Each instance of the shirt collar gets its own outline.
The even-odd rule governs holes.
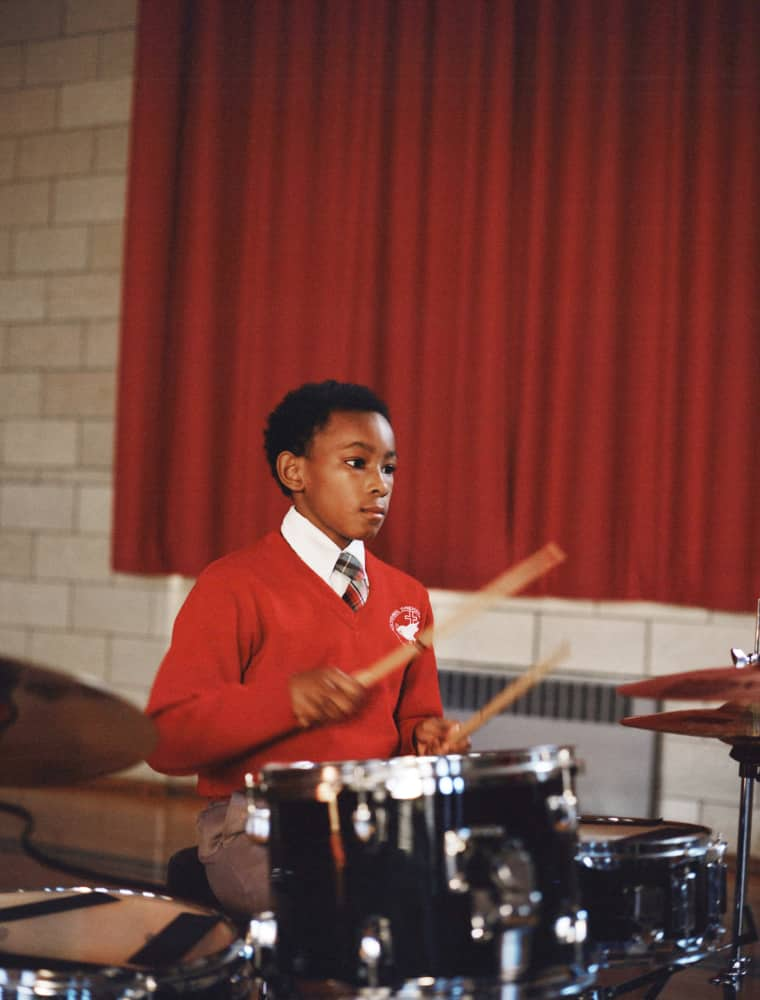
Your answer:
[[[355,538],[342,550],[323,532],[291,506],[284,516],[281,526],[281,533],[286,541],[301,559],[322,579],[328,583],[340,551],[348,551],[357,558],[366,572],[364,542]]]

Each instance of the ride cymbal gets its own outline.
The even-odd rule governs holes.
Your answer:
[[[622,725],[668,733],[718,738],[727,743],[743,742],[749,740],[760,739],[760,704],[748,705],[729,702],[717,708],[684,710],[629,717],[620,720]]]
[[[115,772],[144,760],[154,747],[157,737],[154,725],[143,713],[93,680],[83,681],[59,672],[0,656],[0,785],[17,787],[66,784]]]
[[[660,676],[618,686],[617,691],[623,695],[647,697],[658,699],[675,699],[709,701],[725,699],[741,703],[760,702],[760,670],[756,666],[709,668]]]

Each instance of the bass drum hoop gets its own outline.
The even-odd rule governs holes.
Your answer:
[[[335,796],[345,787],[351,790],[377,786],[378,782],[405,772],[413,772],[433,778],[443,775],[459,775],[476,785],[506,778],[539,782],[550,780],[560,774],[574,771],[576,767],[574,747],[547,744],[522,749],[489,751],[435,756],[405,756],[326,762],[303,761],[269,764],[262,768],[257,790],[266,797],[273,793],[282,800],[303,799],[325,800]],[[393,798],[392,780],[389,789]]]

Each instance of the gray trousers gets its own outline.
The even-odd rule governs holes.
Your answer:
[[[216,801],[202,811],[196,821],[198,837],[198,856],[205,866],[209,883],[224,911],[236,917],[250,918],[257,913],[271,908],[269,854],[267,846],[254,843],[245,832],[247,813],[247,800],[244,792],[235,792],[226,800]]]

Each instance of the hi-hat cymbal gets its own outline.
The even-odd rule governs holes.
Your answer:
[[[618,692],[625,695],[667,699],[701,700],[705,701],[725,699],[742,703],[760,702],[760,670],[756,666],[709,668],[655,677],[618,686]]]
[[[154,747],[157,737],[153,723],[136,708],[93,680],[83,681],[59,672],[0,656],[0,786],[19,787],[70,783],[115,772],[144,760]]]
[[[629,717],[620,720],[623,725],[668,733],[719,738],[726,743],[737,743],[756,739],[760,740],[760,705],[748,705],[729,702],[717,708],[684,710]]]

